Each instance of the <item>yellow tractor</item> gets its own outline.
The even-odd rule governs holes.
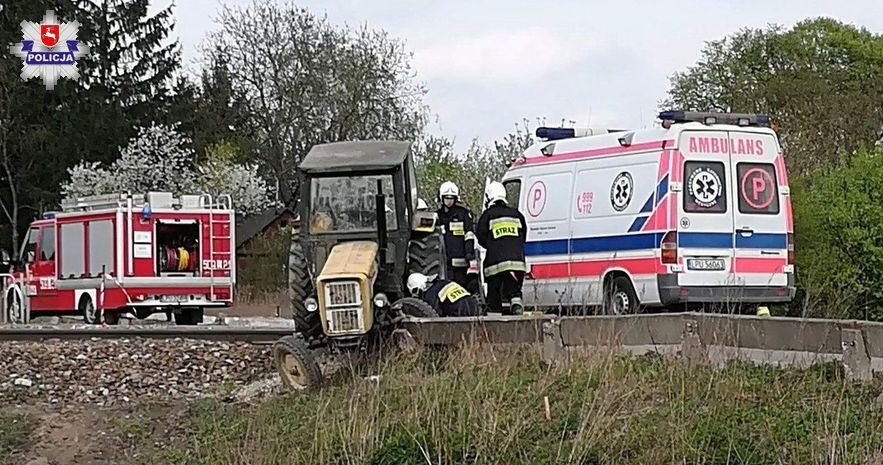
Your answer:
[[[356,141],[331,143],[314,146],[298,166],[300,228],[292,237],[289,259],[289,293],[295,324],[295,333],[276,342],[273,351],[277,369],[285,386],[290,389],[305,389],[320,385],[323,377],[313,351],[320,348],[349,355],[365,353],[378,342],[382,342],[403,316],[437,317],[435,310],[422,300],[409,297],[405,288],[406,277],[413,272],[445,277],[444,241],[436,227],[436,213],[417,208],[423,201],[418,198],[414,163],[408,143],[397,141]]]

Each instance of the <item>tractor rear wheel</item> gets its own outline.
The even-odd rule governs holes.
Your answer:
[[[393,303],[392,308],[399,310],[406,315],[421,318],[438,318],[439,316],[437,312],[426,302],[418,298],[410,297],[405,297]]]
[[[295,332],[301,334],[305,341],[309,342],[322,336],[322,326],[318,312],[309,312],[304,304],[304,300],[311,295],[313,287],[308,271],[308,266],[302,244],[293,238],[290,245],[289,266],[289,294],[295,327]]]
[[[446,278],[445,255],[443,237],[438,231],[412,239],[409,243],[409,252],[408,274],[413,273],[421,273],[428,276],[436,273],[441,278]]]

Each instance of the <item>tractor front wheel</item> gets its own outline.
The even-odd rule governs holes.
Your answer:
[[[393,309],[397,310],[406,315],[421,318],[438,318],[439,316],[435,309],[434,309],[426,302],[418,298],[410,297],[405,297],[395,302],[392,306]]]
[[[276,367],[284,386],[291,390],[305,390],[317,387],[322,383],[322,372],[317,362],[305,343],[299,336],[284,336],[273,345],[273,353]]]

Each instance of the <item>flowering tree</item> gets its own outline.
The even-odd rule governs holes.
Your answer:
[[[61,186],[62,196],[73,197],[121,192],[145,193],[149,191],[166,191],[181,194],[203,192],[214,195],[230,194],[237,212],[245,214],[254,213],[273,205],[266,183],[259,175],[255,166],[235,164],[231,156],[210,156],[203,165],[193,167],[194,153],[190,147],[191,141],[179,133],[176,124],[171,126],[151,124],[148,128],[139,128],[137,136],[129,141],[128,145],[120,150],[121,156],[106,169],[97,163],[82,162],[69,169],[70,180]]]

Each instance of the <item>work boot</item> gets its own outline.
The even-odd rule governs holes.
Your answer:
[[[517,315],[522,315],[524,310],[522,300],[518,297],[514,297],[511,302],[511,306],[510,306],[512,314]]]

